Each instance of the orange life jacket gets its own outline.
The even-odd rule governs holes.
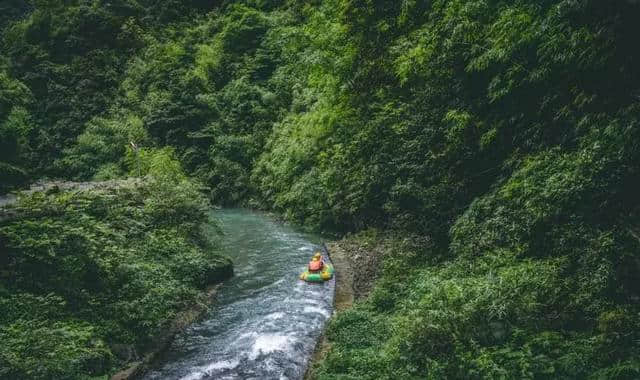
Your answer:
[[[309,270],[312,271],[317,271],[321,269],[323,265],[322,261],[318,260],[314,260],[309,263]]]

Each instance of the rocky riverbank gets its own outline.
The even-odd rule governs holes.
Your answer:
[[[380,262],[381,250],[364,246],[356,240],[346,238],[339,241],[326,243],[326,247],[336,271],[335,276],[336,280],[334,302],[334,316],[341,312],[350,308],[354,302],[367,296],[372,288],[378,273],[377,269]],[[323,359],[332,345],[323,333],[318,341],[313,355],[308,365],[304,378],[306,380],[314,378],[314,366]]]

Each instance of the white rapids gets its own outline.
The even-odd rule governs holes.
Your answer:
[[[213,214],[222,222],[223,238],[223,248],[234,261],[235,276],[224,284],[211,311],[202,322],[195,324],[177,338],[161,362],[144,377],[149,380],[166,379],[196,380],[205,379],[301,379],[318,337],[332,312],[334,279],[319,285],[301,282],[298,277],[315,250],[321,250],[319,238],[301,233],[289,227],[274,221],[261,213],[234,209],[217,211]]]

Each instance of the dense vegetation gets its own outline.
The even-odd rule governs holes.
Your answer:
[[[123,182],[120,186],[91,190],[37,192],[23,197],[12,209],[12,217],[0,222],[0,243],[2,270],[0,278],[0,378],[13,379],[57,379],[100,375],[112,372],[128,360],[135,359],[150,345],[161,330],[168,328],[177,313],[202,301],[205,287],[229,276],[231,269],[230,261],[218,254],[209,236],[216,235],[209,223],[208,203],[191,183],[167,164],[166,152],[154,155],[152,173],[143,181]]]
[[[636,378],[640,376],[640,291],[637,223],[640,156],[640,53],[637,48],[639,5],[636,1],[546,0],[537,2],[493,0],[332,0],[304,2],[270,0],[164,2],[159,7],[150,1],[9,1],[0,23],[4,25],[0,68],[0,192],[41,176],[101,180],[135,174],[135,162],[169,145],[189,175],[208,186],[209,197],[217,204],[243,204],[275,210],[306,227],[344,232],[375,228],[391,232],[392,237],[373,240],[387,246],[383,273],[371,297],[337,319],[328,330],[334,346],[315,374],[320,378],[398,378],[585,378]],[[138,157],[126,146],[132,141],[144,147]]]

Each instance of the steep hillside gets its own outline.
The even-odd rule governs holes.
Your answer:
[[[0,210],[0,314],[0,379],[83,379],[111,374],[129,362],[138,360],[151,348],[157,348],[158,338],[170,330],[180,311],[205,302],[206,288],[231,276],[232,268],[229,259],[221,255],[216,245],[215,225],[210,224],[208,202],[186,178],[175,172],[158,173],[153,171],[144,180],[123,182],[98,189],[88,189],[36,192],[21,197],[17,203]]]
[[[537,2],[490,0],[332,0],[304,2],[273,0],[162,2],[132,0],[8,2],[0,61],[0,192],[43,176],[83,179],[112,179],[135,173],[137,163],[169,146],[189,175],[207,186],[207,195],[216,204],[250,206],[273,210],[308,228],[343,233],[377,229],[375,243],[386,246],[381,275],[371,297],[337,319],[328,332],[335,345],[314,373],[319,377],[394,378],[401,375],[410,378],[638,378],[640,369],[639,243],[633,234],[640,204],[640,53],[636,47],[640,6],[637,1],[547,0]],[[137,152],[128,147],[132,141],[142,148]]]

